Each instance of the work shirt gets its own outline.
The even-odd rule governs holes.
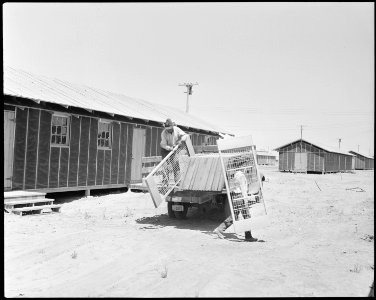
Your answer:
[[[249,182],[248,184],[245,174],[241,171],[237,171],[234,175],[233,183],[234,187],[234,192],[236,193],[240,193],[245,197],[249,194],[258,194],[260,187],[258,180],[254,182]],[[261,184],[265,179],[264,175],[260,171]]]
[[[248,193],[248,184],[247,179],[245,175],[242,171],[237,171],[234,175],[234,185],[235,187],[234,192],[237,193],[241,193],[243,197],[247,197]]]
[[[165,149],[169,151],[173,149],[176,144],[179,140],[185,141],[187,137],[187,134],[182,130],[176,126],[173,126],[173,132],[171,133],[167,132],[166,128],[162,131],[161,136],[161,142],[160,144],[161,148]]]

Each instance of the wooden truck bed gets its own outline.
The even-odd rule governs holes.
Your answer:
[[[186,171],[182,176],[181,180],[177,187],[179,190],[202,191],[222,191],[225,187],[225,183],[220,158],[218,154],[207,154],[205,155],[196,155],[188,158],[189,160]]]

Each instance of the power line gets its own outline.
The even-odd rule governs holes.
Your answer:
[[[312,109],[308,110],[305,108],[296,109],[298,108],[275,108],[274,110],[269,107],[265,109],[266,108],[244,107],[230,107],[220,106],[214,105],[216,106],[195,106],[195,108],[202,110],[206,110],[222,112],[227,112],[236,110],[237,112],[250,113],[255,113],[278,114],[303,114],[301,113],[310,114],[315,114],[320,113],[328,115],[339,116],[355,116],[370,115],[374,112],[370,110],[356,111],[338,111],[316,110]]]

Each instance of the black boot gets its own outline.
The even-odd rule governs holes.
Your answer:
[[[254,242],[258,241],[258,239],[253,237],[252,236],[251,231],[246,231],[245,234],[245,241]]]

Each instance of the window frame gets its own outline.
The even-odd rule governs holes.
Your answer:
[[[55,113],[55,111],[52,115],[51,120],[51,127],[50,142],[50,146],[53,147],[69,148],[70,147],[70,143],[71,125],[71,116],[67,114],[59,113]],[[53,133],[53,126],[63,126],[61,125],[53,125],[54,116],[55,117],[61,118],[62,117],[67,119],[67,123],[66,138],[66,143],[64,144],[57,144],[56,142],[52,142],[52,138],[54,135],[57,136],[57,133]],[[60,132],[60,136],[62,135]]]
[[[97,149],[102,149],[107,150],[112,149],[113,130],[113,121],[100,119],[98,121],[98,126],[97,141]],[[100,140],[106,140],[106,138],[101,138],[98,136],[99,134],[99,128],[101,123],[106,124],[108,124],[110,128],[109,129],[109,139],[108,137],[109,143],[108,141],[109,146],[100,146],[99,143]],[[106,130],[105,132],[107,132]]]

